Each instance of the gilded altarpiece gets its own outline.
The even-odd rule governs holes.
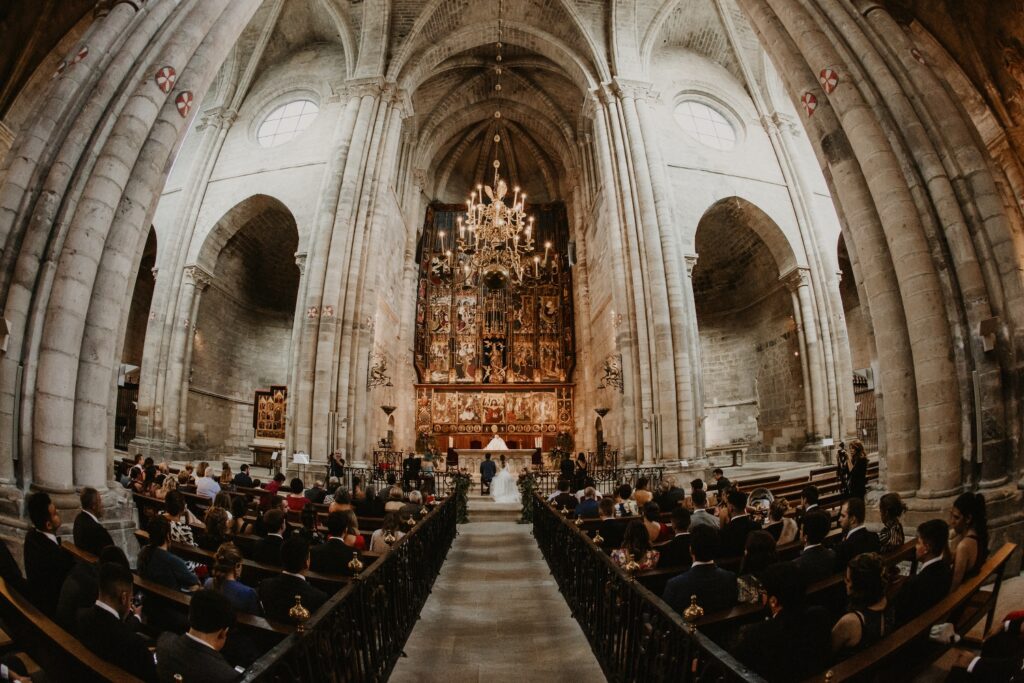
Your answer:
[[[465,270],[454,255],[458,216],[465,214],[462,205],[430,205],[417,254],[419,266],[416,312],[415,367],[418,375],[416,420],[417,432],[434,435],[439,446],[473,448],[496,432],[514,447],[551,449],[560,433],[574,434],[573,377],[575,350],[571,269],[569,265],[566,212],[563,203],[528,206],[528,213],[535,218],[536,252],[527,259],[523,282],[491,290],[476,273]]]

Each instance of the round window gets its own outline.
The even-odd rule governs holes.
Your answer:
[[[260,145],[269,148],[283,143],[291,139],[307,128],[315,118],[319,110],[318,105],[311,100],[297,100],[281,106],[271,111],[260,125],[257,134],[257,139]]]
[[[674,113],[676,120],[686,133],[703,144],[719,150],[729,150],[735,147],[736,139],[736,134],[735,130],[728,120],[718,111],[698,101],[688,100],[677,105]]]

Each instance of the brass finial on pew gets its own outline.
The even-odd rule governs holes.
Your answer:
[[[386,545],[391,546],[398,540],[392,530],[388,530],[383,533],[382,539]]]
[[[578,527],[582,527],[584,523],[584,521],[582,517],[577,516],[577,517],[574,522],[575,526]]]
[[[826,683],[831,683],[831,681],[833,681],[835,676],[833,671],[829,670],[825,675],[825,679]]]
[[[600,545],[606,540],[601,536],[599,528],[595,533],[595,534],[592,540],[595,544]]]
[[[684,619],[690,627],[691,632],[695,631],[696,629],[695,623],[704,616],[704,609],[697,604],[697,595],[691,595],[690,601],[690,605],[684,610],[683,615]]]
[[[563,502],[562,506],[559,511],[563,516],[567,516],[569,512],[569,511]]]
[[[640,564],[635,560],[630,553],[628,560],[623,567],[623,568],[631,578],[640,568]]]
[[[411,528],[416,525],[416,520],[414,516],[411,515],[406,519],[405,524],[410,528]]]
[[[299,633],[304,632],[304,624],[310,618],[310,613],[308,609],[301,604],[301,595],[295,595],[295,605],[291,607],[288,613],[290,619],[296,623],[296,629]]]
[[[348,569],[355,575],[357,575],[363,570],[364,566],[359,557],[358,552],[355,552],[352,558],[348,564]]]

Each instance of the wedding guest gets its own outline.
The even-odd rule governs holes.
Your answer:
[[[333,500],[328,509],[328,513],[347,511],[354,510],[351,498],[351,496],[347,490],[339,486],[336,490]]]
[[[698,604],[704,609],[706,614],[726,609],[734,605],[737,597],[736,574],[715,566],[714,559],[718,554],[718,532],[709,526],[699,525],[691,530],[690,549],[693,562],[690,569],[669,580],[664,591],[664,601],[681,614],[690,604],[691,596],[696,596]]]
[[[60,543],[56,535],[61,525],[60,515],[46,492],[36,492],[29,496],[27,502],[27,512],[33,528],[27,532],[24,541],[24,555],[25,571],[30,599],[43,613],[52,618],[55,614],[61,588],[74,563],[72,557],[60,549]]]
[[[154,660],[144,640],[137,631],[140,626],[140,607],[133,605],[133,577],[130,569],[117,563],[105,563],[98,566],[98,588],[95,603],[78,612],[74,633],[79,642],[98,657],[119,667],[130,674],[145,681],[153,681],[156,677]]]
[[[196,546],[192,529],[193,525],[202,527],[203,525],[187,507],[184,503],[183,497],[179,491],[171,491],[165,500],[163,517],[169,524],[169,532],[171,541],[188,545]]]
[[[797,540],[799,530],[796,520],[786,514],[789,510],[788,501],[784,498],[778,498],[769,506],[768,525],[764,528],[775,537],[777,545],[784,545]]]
[[[222,464],[222,470],[218,482],[221,487],[228,487],[232,485],[234,477],[229,463],[225,461]]]
[[[167,495],[178,488],[179,480],[177,477],[168,476],[164,480],[161,486],[152,493],[154,497],[161,500],[165,500]]]
[[[950,590],[956,590],[965,579],[974,576],[983,564],[988,554],[988,537],[986,501],[981,493],[965,492],[955,500],[950,513],[950,527],[954,535],[949,542],[949,548],[953,561],[953,576]]]
[[[400,510],[404,504],[403,499],[403,493],[401,488],[397,486],[392,486],[388,492],[388,501],[384,506],[384,512],[396,512]]]
[[[289,492],[285,498],[289,511],[301,512],[306,505],[310,503],[310,499],[305,496],[304,491],[304,486],[302,480],[298,478],[293,478],[290,483],[289,488]]]
[[[105,529],[100,521],[104,514],[103,500],[98,491],[91,487],[84,487],[79,498],[82,510],[75,518],[73,528],[73,539],[76,546],[97,556],[103,548],[114,544],[109,532]]]
[[[366,551],[366,543],[365,539],[360,533],[358,527],[358,522],[355,513],[350,510],[339,513],[343,516],[345,523],[345,528],[343,538],[346,545],[359,551]]]
[[[632,494],[632,498],[635,502],[638,510],[653,500],[653,493],[648,489],[649,483],[649,479],[645,477],[641,477],[637,479],[636,486]]]
[[[218,507],[211,507],[207,512],[204,520],[206,528],[199,536],[197,543],[204,550],[214,552],[230,540],[229,531],[229,519],[225,510]]]
[[[267,511],[263,516],[263,525],[266,530],[266,535],[254,544],[252,552],[252,559],[261,563],[280,566],[280,549],[284,541],[284,535],[287,524],[286,513],[276,508]]]
[[[844,539],[839,545],[836,550],[837,571],[842,571],[853,557],[863,553],[878,553],[880,549],[880,542],[877,534],[868,530],[864,524],[865,514],[865,505],[862,498],[850,498],[842,504],[840,515],[840,526],[845,533]]]
[[[327,515],[326,525],[328,533],[327,540],[323,543],[311,549],[310,556],[310,566],[313,571],[322,573],[335,574],[350,573],[346,565],[353,559],[354,549],[345,541],[348,524],[345,512],[334,512]]]
[[[221,488],[220,484],[213,478],[211,469],[209,463],[205,462],[200,462],[197,470],[196,491],[197,495],[212,499],[220,492]]]
[[[284,542],[281,548],[281,562],[283,570],[279,575],[265,579],[260,583],[258,592],[267,617],[285,623],[290,623],[289,612],[296,602],[296,595],[301,598],[302,605],[312,613],[325,603],[329,595],[309,584],[304,574],[310,568],[310,549],[308,544],[303,538],[293,537]]]
[[[625,532],[623,542],[621,547],[611,552],[611,558],[619,567],[625,567],[630,561],[635,561],[641,570],[656,568],[660,557],[659,552],[653,549],[649,534],[643,523],[637,519],[628,525]]]
[[[228,599],[234,609],[241,612],[260,616],[262,612],[257,593],[254,589],[240,581],[243,563],[243,557],[239,549],[233,543],[227,542],[216,548],[213,566],[211,572],[212,576],[204,582],[204,589],[213,590],[222,594]]]
[[[671,539],[658,548],[661,555],[659,563],[662,567],[682,565],[690,566],[691,560],[689,545],[689,531],[691,512],[684,507],[678,506],[671,511],[671,524],[673,535]]]
[[[229,534],[236,535],[246,533],[251,533],[250,525],[245,518],[248,512],[246,500],[243,496],[233,496],[231,502],[231,515],[229,525]]]
[[[395,513],[389,513],[385,515],[383,524],[380,529],[375,530],[371,536],[370,548],[370,552],[383,553],[389,550],[391,546],[403,537],[404,533],[400,528],[400,517]],[[384,537],[389,534],[395,538],[391,543],[385,542]]]
[[[801,539],[804,545],[800,555],[791,563],[806,585],[822,580],[832,575],[836,564],[836,553],[831,549],[822,545],[831,525],[831,520],[827,513],[820,509],[811,511],[804,518],[804,522],[801,528]]]
[[[286,479],[284,474],[278,472],[266,486],[266,490],[272,494],[277,494],[283,485]]]
[[[582,499],[576,510],[577,516],[583,518],[598,518],[598,502],[596,490],[593,486],[589,486],[584,489]]]
[[[949,533],[949,528],[946,522],[940,519],[933,519],[925,522],[918,526],[915,547],[916,558],[918,562],[916,574],[907,578],[903,583],[895,597],[895,609],[897,623],[906,623],[929,609],[948,595],[953,577],[952,570],[946,556]]]
[[[887,617],[886,587],[881,557],[876,552],[861,553],[850,560],[845,571],[846,588],[849,599],[849,609],[833,627],[831,637],[831,650],[837,661],[847,658],[881,640],[893,628]]]
[[[691,516],[690,531],[692,532],[695,527],[700,526],[707,526],[717,531],[720,527],[721,523],[717,515],[712,511],[707,509],[707,495],[705,491],[701,489],[697,489],[692,492],[691,497],[693,508],[693,512]]]
[[[241,464],[239,473],[235,475],[232,481],[232,484],[237,487],[244,487],[248,488],[253,486],[253,481],[249,474],[250,468],[248,464]]]
[[[681,504],[686,497],[685,491],[677,485],[676,480],[673,476],[666,476],[662,481],[659,487],[659,495],[655,497],[655,500],[663,510],[672,511]]]
[[[672,532],[669,526],[660,521],[660,516],[661,512],[657,503],[651,502],[644,504],[642,520],[646,530],[647,530],[652,544],[660,543],[669,540],[672,536]]]
[[[867,489],[867,471],[868,461],[863,444],[858,440],[853,440],[850,445],[850,458],[849,489],[851,497],[863,499],[866,495]]]
[[[747,535],[760,529],[760,525],[747,514],[746,507],[748,498],[747,494],[737,490],[730,490],[727,495],[728,523],[722,527],[720,539],[721,546],[720,551],[723,557],[737,557],[742,555],[746,546]]]
[[[604,540],[603,547],[608,548],[618,548],[622,543],[625,528],[624,525],[625,521],[616,519],[616,506],[614,501],[610,498],[603,498],[598,502],[599,516],[601,522],[598,528],[598,532]]]
[[[354,501],[355,511],[359,517],[368,517],[379,518],[384,516],[384,502],[382,501],[375,488],[371,486],[367,488],[365,494],[362,499]]]
[[[878,534],[882,553],[887,553],[899,549],[905,542],[904,530],[901,521],[901,517],[907,508],[901,499],[899,493],[891,492],[882,496],[879,502],[879,509],[883,527]]]
[[[617,517],[629,517],[638,515],[638,509],[636,501],[631,498],[633,491],[631,485],[623,483],[617,488],[615,494],[615,513]]]
[[[755,531],[748,536],[737,579],[738,603],[758,604],[761,600],[760,596],[763,589],[762,581],[765,570],[777,562],[776,541],[767,531]]]
[[[340,485],[340,480],[336,477],[330,477],[327,483],[327,487],[322,504],[329,505],[334,502],[335,496]]]
[[[176,674],[184,681],[203,681],[207,683],[227,683],[239,679],[239,673],[228,662],[220,652],[227,642],[228,633],[235,622],[234,612],[228,599],[217,591],[208,590],[197,592],[190,601],[186,633],[163,633],[158,640],[156,654],[158,679],[162,682],[174,682]]]
[[[305,495],[313,504],[322,504],[327,494],[322,481],[320,480],[315,480],[313,486],[305,491]]]
[[[148,544],[140,551],[137,564],[140,576],[176,590],[194,590],[198,588],[199,581],[195,574],[189,569],[183,559],[169,552],[170,534],[170,523],[162,517],[157,516],[150,521],[148,532]]]

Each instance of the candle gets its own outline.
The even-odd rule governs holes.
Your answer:
[[[539,262],[540,258],[538,256],[534,256],[535,273],[535,277],[539,277]]]

